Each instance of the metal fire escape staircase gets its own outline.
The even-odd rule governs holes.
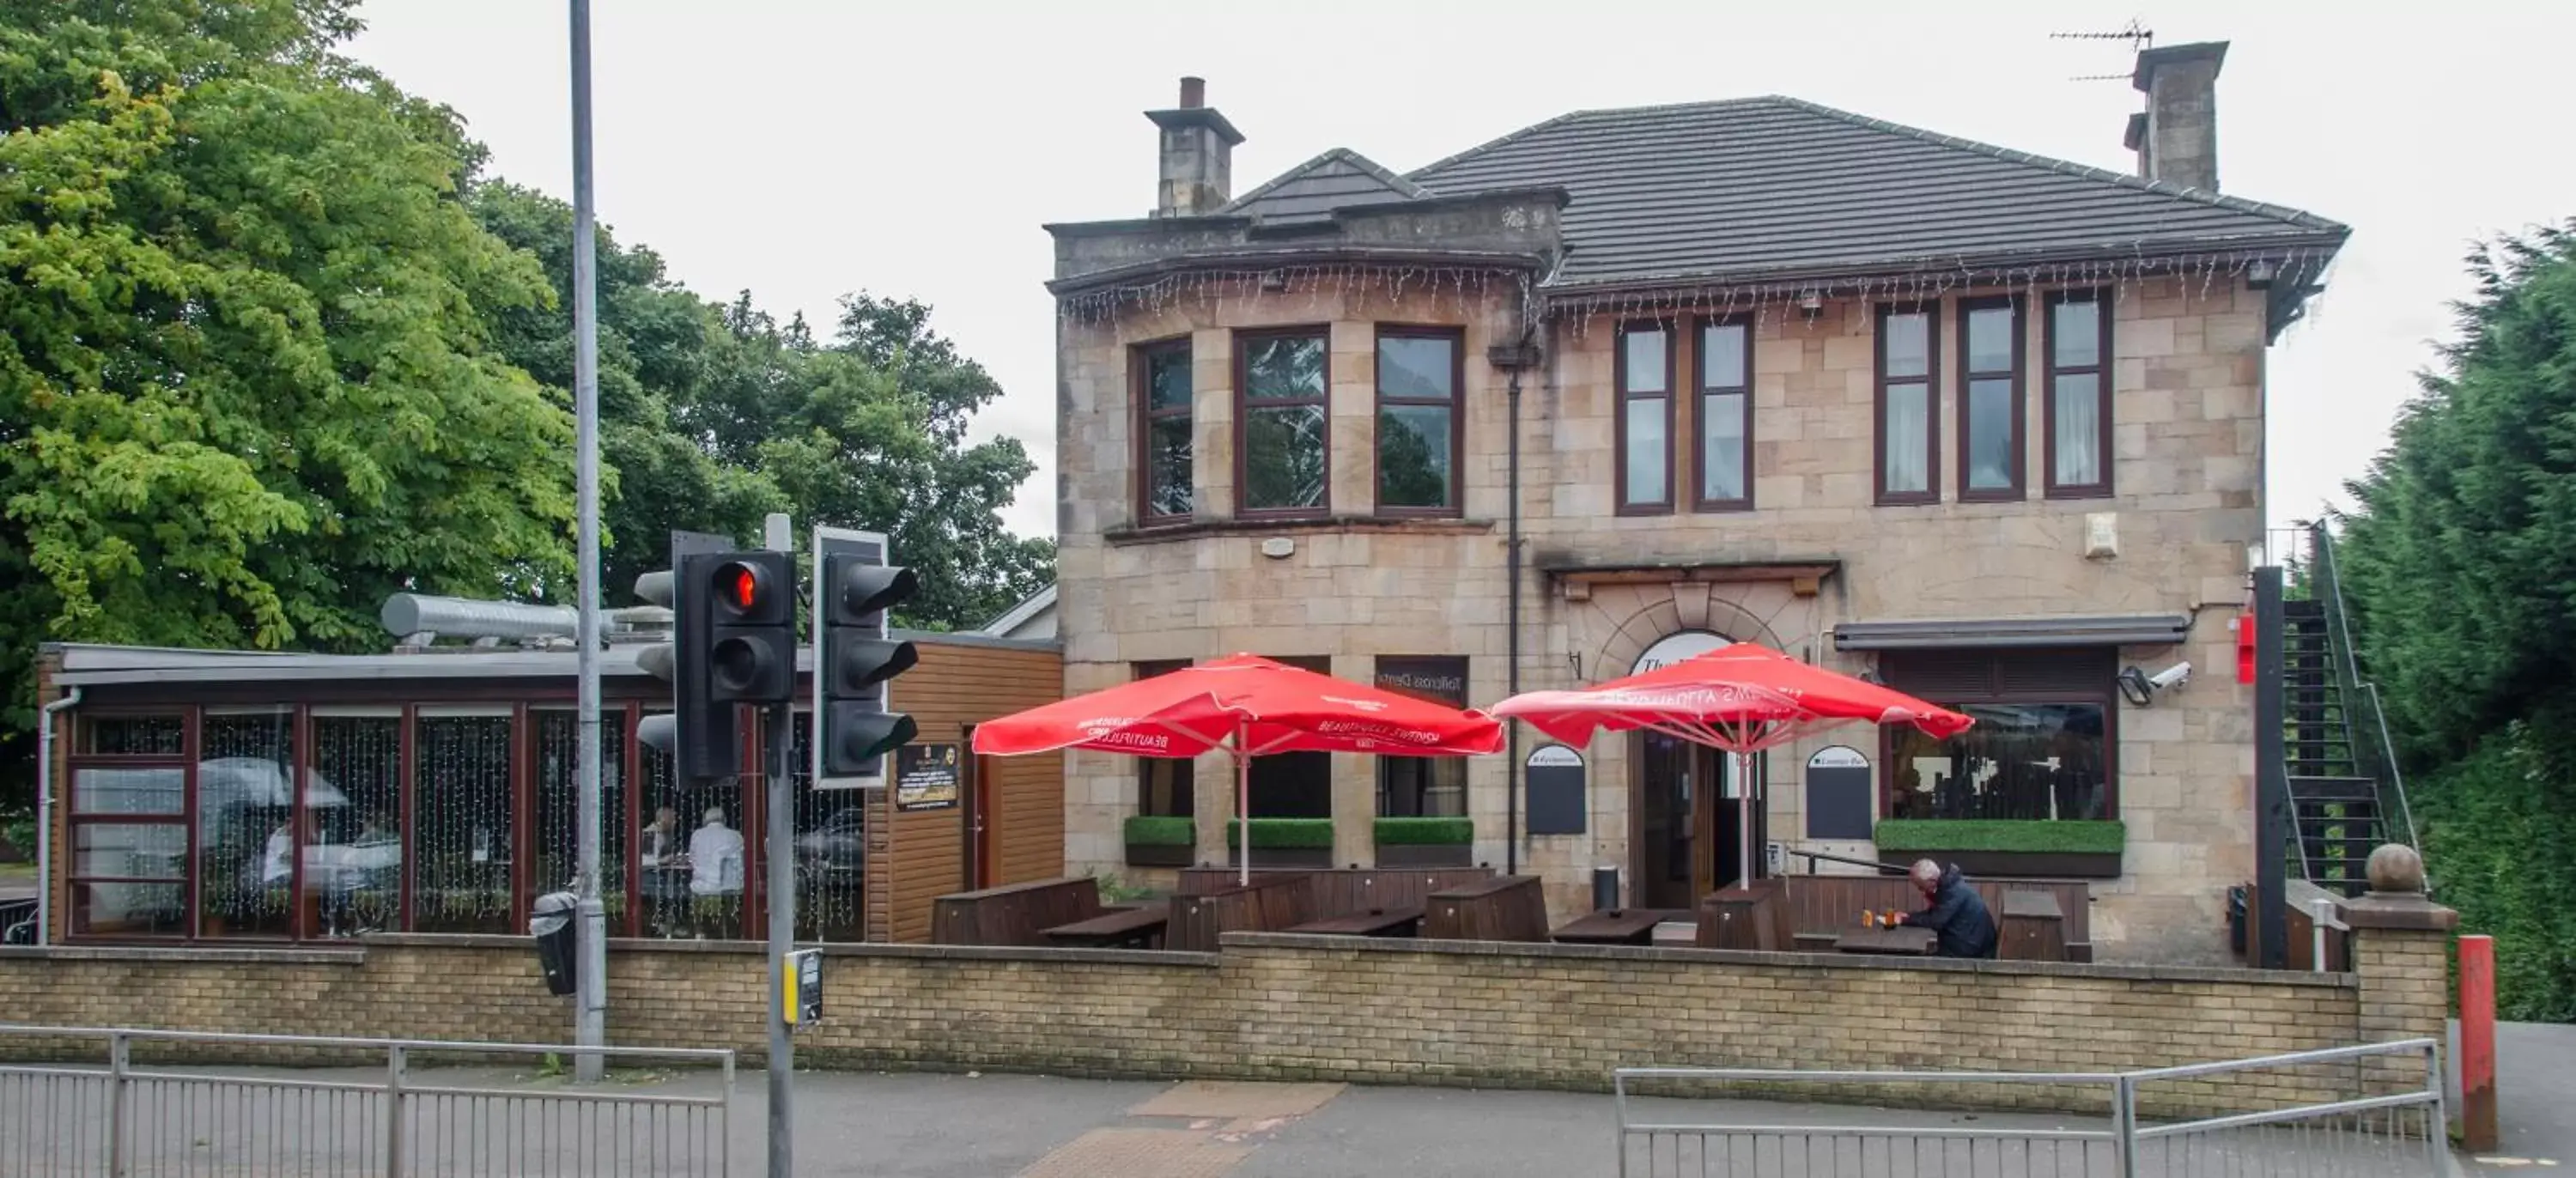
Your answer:
[[[2351,897],[2368,889],[2364,866],[2373,848],[2394,841],[2421,851],[2375,685],[2360,678],[2336,567],[2331,534],[2319,523],[2305,529],[2307,557],[2297,582],[2304,594],[2285,600],[2282,635],[2285,748],[2295,870],[2313,884]]]

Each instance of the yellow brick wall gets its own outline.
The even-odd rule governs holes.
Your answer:
[[[2441,935],[2362,941],[2360,976],[2016,963],[1935,963],[1903,967],[1830,956],[1233,935],[1218,955],[855,944],[827,949],[826,1022],[799,1035],[800,1060],[816,1066],[974,1068],[1098,1076],[1197,1077],[1604,1089],[1612,1067],[1640,1065],[2097,1072],[2229,1059],[2398,1037],[2441,1025]],[[496,938],[376,938],[360,951],[0,950],[0,990],[16,996],[8,1018],[25,1023],[560,1043],[569,1035],[569,1004],[545,994],[525,942]],[[764,1043],[766,972],[757,950],[744,944],[619,942],[612,957],[610,1038],[624,1046],[733,1047],[754,1058]],[[2151,1114],[2214,1112],[2352,1094],[2356,1070],[2339,1066],[2151,1086],[2142,1096]],[[1964,1105],[2104,1108],[2104,1090],[1952,1085],[1931,1092],[1801,1093]]]

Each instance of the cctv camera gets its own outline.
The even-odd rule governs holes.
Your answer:
[[[2154,674],[2149,680],[2153,687],[2159,691],[2172,689],[2186,682],[2192,673],[2191,663],[2185,661]]]

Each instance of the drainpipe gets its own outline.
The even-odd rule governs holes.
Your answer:
[[[1522,372],[1536,362],[1537,351],[1532,341],[1534,330],[1525,323],[1515,343],[1490,349],[1489,361],[1508,372],[1507,511],[1507,696],[1520,692],[1522,541],[1520,515],[1522,489],[1520,471]],[[1522,777],[1517,721],[1506,721],[1507,745],[1506,785],[1507,819],[1506,875],[1517,875]]]
[[[52,897],[51,850],[55,837],[53,825],[53,749],[56,720],[59,713],[78,704],[82,698],[82,688],[74,685],[63,698],[43,705],[40,716],[38,783],[38,905],[35,943],[39,946],[50,945],[50,921]]]

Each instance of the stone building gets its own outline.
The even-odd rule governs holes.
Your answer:
[[[2219,192],[2213,98],[2223,43],[2142,52],[2133,77],[2147,104],[2128,129],[2139,173],[2116,174],[1778,97],[1569,113],[1402,175],[1338,148],[1235,196],[1228,156],[1244,136],[1185,78],[1178,107],[1148,113],[1161,139],[1158,207],[1140,220],[1053,225],[1059,317],[1060,629],[1068,694],[1242,650],[1482,706],[1518,690],[1579,686],[1732,641],[1758,642],[1972,712],[1981,723],[1950,743],[1854,726],[1762,756],[1753,775],[1753,874],[1866,869],[1828,859],[1945,858],[1985,873],[2091,877],[2095,937],[2104,958],[2215,959],[2226,954],[2225,891],[2253,871],[2251,691],[2236,674],[2250,551],[2262,541],[2266,348],[2301,312],[2348,230],[2309,214]],[[1543,875],[1557,917],[1590,907],[1596,868],[1617,868],[1625,905],[1681,908],[1739,875],[1736,773],[1710,752],[1645,735],[1553,750],[1524,730],[1507,756],[1460,762],[1318,755],[1264,759],[1253,780],[1255,819],[1330,819],[1330,861],[1366,865],[1420,853],[1418,815],[1472,820],[1458,857]],[[1152,876],[1136,818],[1189,818],[1187,860],[1225,861],[1233,790],[1222,760],[1162,764],[1082,752],[1067,755],[1067,866]]]

